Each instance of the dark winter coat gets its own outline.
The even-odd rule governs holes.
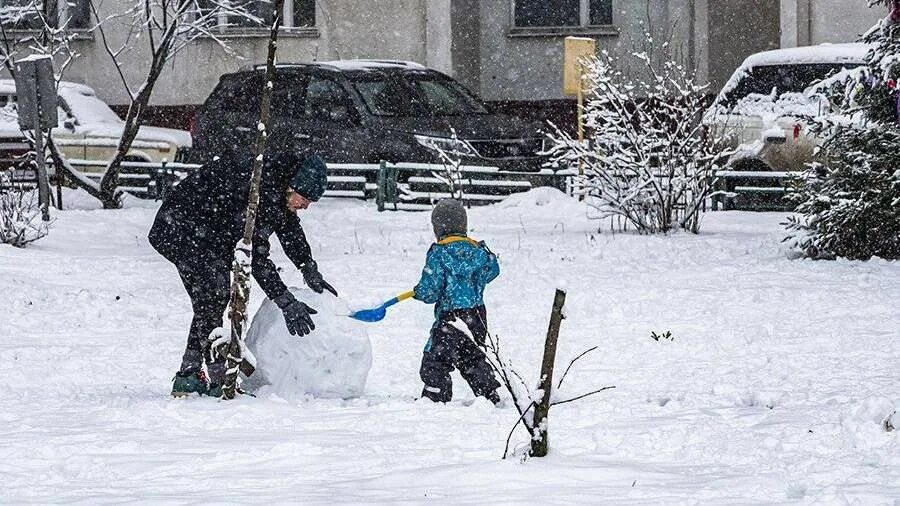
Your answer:
[[[177,266],[192,265],[224,259],[230,265],[236,244],[243,237],[244,215],[249,193],[249,185],[253,159],[247,154],[227,154],[194,171],[171,191],[159,210],[149,235],[150,244],[162,255]],[[308,243],[297,216],[286,208],[286,193],[289,183],[304,157],[296,153],[281,152],[272,156],[267,155],[262,174],[259,207],[252,244],[253,248],[252,274],[269,298],[276,298],[287,290],[269,256],[271,234],[276,234],[287,256],[298,268],[313,261]]]

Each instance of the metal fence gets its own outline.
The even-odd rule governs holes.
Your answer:
[[[524,192],[536,187],[549,186],[571,193],[577,176],[574,170],[554,171],[547,169],[536,172],[511,172],[483,166],[461,166],[449,172],[446,166],[438,164],[383,162],[379,164],[328,164],[328,181],[325,197],[375,200],[380,210],[428,210],[436,200],[451,196],[447,178],[452,178],[454,185],[462,191],[461,197],[468,205],[482,205],[497,202],[512,194]],[[789,211],[794,205],[786,199],[795,178],[802,176],[803,172],[745,171],[720,171],[717,175],[716,192],[710,203],[713,210]],[[123,162],[119,188],[141,198],[163,199],[169,190],[199,165],[174,162]],[[71,159],[69,163],[89,178],[100,181],[107,162]],[[27,175],[28,169],[15,170],[14,181],[19,184],[27,184],[35,179]]]
[[[414,163],[391,163],[383,162],[379,164],[328,164],[329,171],[327,196],[350,197],[375,200],[379,210],[419,210],[430,209],[434,201],[451,196],[450,181],[458,191],[453,193],[469,205],[484,205],[500,201],[512,194],[528,191],[538,186],[550,186],[569,192],[575,172],[543,170],[536,172],[518,172],[502,171],[495,167],[473,166],[460,166],[449,170],[445,165]]]
[[[463,166],[456,168],[448,175],[446,166],[437,164],[395,163],[383,162],[379,164],[329,164],[325,196],[333,198],[350,198],[376,201],[380,210],[428,210],[436,200],[450,196],[447,177],[452,178],[454,185],[462,190],[461,198],[469,205],[481,205],[497,202],[512,194],[526,191],[539,186],[552,186],[568,192],[574,172],[544,170],[537,172],[516,172],[502,171],[495,167]],[[198,169],[200,165],[172,162],[123,162],[118,189],[146,199],[163,199],[168,191],[191,171]],[[99,182],[107,165],[105,161],[69,159],[70,165],[89,178]],[[18,183],[34,182],[34,175],[27,177],[28,169],[19,169]]]
[[[717,179],[716,195],[713,199],[713,209],[732,210],[773,211],[792,211],[795,205],[786,198],[792,190],[793,181],[803,176],[804,172],[750,171],[718,171]]]

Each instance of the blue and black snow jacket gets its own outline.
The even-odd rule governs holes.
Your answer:
[[[414,289],[416,299],[429,304],[435,304],[435,317],[439,318],[442,313],[457,309],[473,308],[483,305],[483,293],[485,286],[499,275],[499,265],[496,257],[487,247],[484,242],[478,242],[463,236],[450,236],[432,245],[428,252],[425,265],[420,280]]]

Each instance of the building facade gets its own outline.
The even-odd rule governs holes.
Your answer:
[[[810,44],[853,41],[886,13],[868,8],[866,0],[304,0],[285,0],[285,25],[279,46],[280,62],[302,62],[360,58],[412,60],[454,76],[488,100],[524,111],[565,106],[562,84],[563,37],[570,35],[594,37],[600,49],[619,55],[644,48],[649,33],[657,45],[668,40],[672,51],[718,89],[747,55],[763,50]],[[265,61],[267,30],[233,19],[235,25],[218,34],[231,48],[230,54],[211,38],[199,39],[181,51],[169,65],[155,89],[152,102],[158,110],[175,113],[174,119],[161,120],[183,125],[193,108],[204,101],[222,74]],[[81,56],[66,70],[65,79],[93,86],[101,98],[113,105],[126,104],[128,95],[96,29],[73,43]],[[102,10],[92,17],[89,0],[45,0],[56,4],[55,16],[69,28],[87,29],[97,17],[104,19],[104,34],[113,48],[126,42],[130,17],[123,14],[135,0],[109,0],[96,4]],[[148,58],[141,40],[131,42],[132,52],[123,58],[122,73],[131,84],[142,82]],[[10,26],[12,37],[30,27],[20,21],[20,26]],[[268,3],[259,4],[257,14],[265,19]],[[32,0],[3,0],[7,4]]]

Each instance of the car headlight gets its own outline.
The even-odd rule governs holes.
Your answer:
[[[479,156],[472,146],[467,141],[457,139],[425,136],[421,135],[414,135],[417,142],[428,149],[435,151],[442,151],[449,155],[465,156],[472,157]]]

